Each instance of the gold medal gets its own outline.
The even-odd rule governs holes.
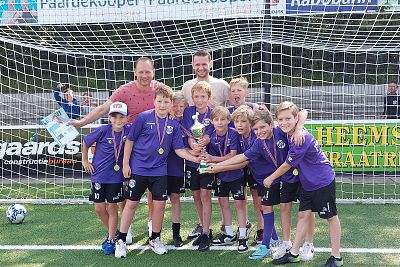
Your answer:
[[[293,175],[297,176],[299,173],[297,169],[294,169],[293,171]]]
[[[164,152],[164,149],[163,148],[159,148],[158,152],[161,156]]]
[[[115,165],[114,168],[115,171],[119,171],[120,170],[120,166],[119,165]]]

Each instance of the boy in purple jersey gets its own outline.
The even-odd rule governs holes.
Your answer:
[[[256,251],[248,258],[253,259],[260,259],[272,256],[272,251],[270,247],[271,238],[276,241],[278,238],[274,225],[274,218],[273,205],[280,204],[281,200],[280,189],[280,184],[277,180],[272,187],[268,189],[261,185],[265,177],[274,172],[285,159],[287,154],[287,140],[286,135],[278,128],[274,127],[272,116],[269,111],[259,111],[254,116],[252,121],[253,127],[258,139],[255,140],[251,147],[241,154],[220,164],[227,165],[231,164],[236,165],[248,161],[254,178],[260,186],[258,188],[258,194],[262,199],[262,208],[264,224],[263,239],[262,244],[258,245]],[[306,117],[303,112],[302,120],[298,127],[303,126]],[[292,176],[280,178],[283,180],[291,180]]]
[[[170,197],[171,205],[172,225],[173,235],[173,243],[175,247],[181,247],[183,243],[180,233],[180,193],[185,193],[184,172],[184,160],[178,156],[176,154],[174,150],[171,150],[168,156],[167,162],[168,166],[168,184],[167,193]],[[181,93],[174,93],[173,100],[173,104],[171,110],[171,114],[181,125],[183,121],[183,115],[184,109],[188,106],[186,101],[184,97]],[[185,137],[184,131],[182,129],[182,137]]]
[[[243,169],[229,171],[218,173],[216,177],[216,194],[218,198],[221,211],[225,225],[225,232],[217,239],[213,241],[213,245],[225,245],[237,242],[237,237],[232,228],[232,216],[229,203],[229,192],[233,197],[237,214],[237,218],[239,226],[239,241],[238,252],[246,252],[248,249],[246,231],[246,211],[245,207],[246,203],[244,193],[244,184]],[[220,106],[212,110],[211,117],[212,123],[215,129],[210,137],[210,142],[207,148],[207,153],[203,153],[201,158],[208,163],[215,163],[223,161],[236,155],[238,148],[238,134],[235,129],[228,127],[230,119],[230,114],[227,108]]]
[[[234,123],[235,128],[239,134],[239,147],[238,154],[241,154],[251,147],[256,137],[255,133],[251,128],[251,123],[253,119],[254,115],[253,111],[250,107],[246,105],[242,105],[235,110],[231,115],[232,120]],[[248,165],[243,169],[244,173],[245,183],[250,189],[251,195],[252,193],[254,212],[256,217],[257,225],[257,230],[255,236],[255,240],[258,244],[262,242],[263,232],[263,220],[260,212],[261,210],[261,199],[258,195],[257,190],[257,181],[253,177],[252,173]],[[247,206],[246,208],[246,215],[247,213]]]
[[[122,194],[122,184],[124,180],[122,172],[122,156],[125,140],[130,128],[127,124],[127,107],[125,103],[119,102],[115,102],[110,106],[109,115],[110,124],[101,126],[84,137],[82,151],[82,164],[86,172],[91,173],[91,187],[89,200],[94,202],[95,211],[108,232],[108,239],[101,245],[106,256],[115,252],[115,243],[114,241],[118,223],[118,207],[117,203],[124,201]],[[92,164],[88,160],[88,149],[96,142],[96,148]]]
[[[140,200],[146,189],[152,193],[153,204],[152,223],[152,232],[149,242],[149,248],[157,254],[163,254],[167,253],[167,249],[160,239],[160,235],[161,231],[167,197],[167,157],[172,148],[178,156],[195,162],[200,160],[185,150],[183,143],[180,125],[175,119],[170,119],[168,114],[171,108],[173,92],[168,86],[163,85],[155,90],[154,109],[140,113],[132,126],[132,129],[128,135],[124,150],[123,167],[123,175],[127,179],[127,184],[124,189],[124,196],[127,200],[126,204],[121,216],[120,237],[116,245],[115,257],[119,258],[126,257],[126,245],[125,240],[128,229],[137,208]]]
[[[193,245],[199,245],[199,250],[202,251],[208,250],[212,238],[210,233],[211,207],[211,190],[213,189],[214,181],[214,175],[205,173],[206,174],[200,174],[198,170],[199,164],[191,161],[185,161],[186,171],[186,180],[192,193],[199,221],[198,225],[195,228],[188,236],[189,239],[197,238],[193,243]],[[208,105],[211,98],[211,87],[206,81],[201,81],[194,85],[192,89],[192,97],[195,105],[186,108],[183,115],[183,126],[184,130],[188,136],[188,145],[198,156],[202,152],[210,141],[210,136],[214,129],[210,121],[211,109]],[[194,123],[193,117],[198,111],[199,115],[197,120],[205,126],[204,132],[204,136],[196,141],[191,135],[191,130],[190,130]],[[203,235],[208,236],[208,241],[204,239]]]
[[[327,267],[343,266],[343,261],[340,255],[340,244],[341,228],[336,206],[335,173],[330,163],[321,149],[316,140],[307,130],[303,129],[305,137],[305,142],[300,146],[296,146],[291,142],[286,160],[277,170],[264,180],[264,185],[269,188],[277,178],[284,174],[292,168],[296,168],[302,187],[299,198],[300,202],[298,216],[298,220],[294,242],[290,251],[280,258],[273,260],[273,264],[282,264],[300,261],[299,252],[300,246],[308,227],[312,212],[318,212],[320,217],[328,220],[331,245],[331,256],[327,261],[325,265]],[[298,119],[299,108],[291,102],[282,102],[277,108],[276,113],[279,125],[284,132],[289,136],[293,135],[294,129]]]

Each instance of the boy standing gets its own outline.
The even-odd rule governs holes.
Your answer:
[[[194,161],[199,161],[196,157],[188,153],[184,148],[180,125],[175,119],[169,119],[169,112],[171,108],[173,92],[170,87],[163,85],[155,90],[154,109],[140,113],[133,125],[127,139],[124,151],[123,166],[123,171],[124,177],[128,179],[124,192],[124,196],[127,200],[126,204],[121,217],[120,238],[117,242],[116,246],[115,257],[119,258],[126,257],[126,237],[128,229],[137,208],[140,200],[146,189],[149,189],[152,195],[154,209],[152,215],[152,233],[149,240],[149,248],[157,254],[163,254],[167,253],[167,249],[160,239],[160,235],[161,231],[167,197],[167,157],[171,149],[174,149],[177,155],[183,158]]]
[[[218,198],[221,211],[225,225],[225,232],[217,239],[212,242],[216,245],[224,245],[236,242],[237,237],[232,228],[232,216],[229,203],[229,193],[232,194],[237,212],[237,216],[239,227],[239,241],[238,252],[242,253],[248,250],[246,230],[246,203],[244,193],[244,184],[243,169],[241,169],[218,173],[216,179],[216,194]],[[212,123],[215,129],[210,137],[210,142],[207,147],[208,153],[201,156],[209,163],[214,163],[221,162],[236,155],[238,148],[238,135],[235,129],[227,127],[230,121],[230,114],[227,108],[219,106],[214,109],[211,114]]]
[[[80,104],[78,100],[74,97],[73,92],[68,86],[60,83],[58,83],[56,87],[53,90],[54,98],[61,108],[62,107],[70,119],[79,119],[80,115]]]
[[[331,255],[324,266],[329,267],[343,266],[343,261],[340,255],[340,244],[341,228],[339,219],[337,214],[336,203],[335,172],[314,137],[304,129],[305,141],[301,146],[295,146],[291,141],[287,159],[277,170],[264,180],[264,184],[268,189],[274,181],[276,179],[285,173],[291,168],[296,168],[302,185],[299,198],[300,202],[298,216],[298,220],[294,242],[290,251],[280,258],[273,260],[273,264],[282,264],[300,261],[299,251],[302,241],[306,233],[310,218],[312,212],[318,212],[320,217],[328,220],[331,245]],[[298,118],[299,108],[291,102],[282,102],[278,107],[276,113],[280,128],[289,136],[293,135]]]
[[[191,93],[193,99],[194,105],[186,108],[183,115],[183,126],[188,136],[188,145],[193,151],[199,155],[205,148],[210,141],[210,136],[214,129],[211,123],[211,109],[208,105],[211,98],[211,85],[205,81],[200,81],[193,86]],[[188,236],[189,239],[198,237],[193,243],[193,245],[198,245],[200,251],[208,250],[210,246],[212,238],[210,230],[211,210],[211,191],[214,185],[214,175],[206,173],[201,175],[198,170],[199,164],[191,161],[186,161],[186,179],[192,192],[199,220],[199,224],[195,228]],[[204,135],[200,139],[196,140],[191,136],[191,132],[190,130],[194,123],[193,117],[198,112],[198,119],[200,123],[204,125]]]
[[[122,184],[124,180],[122,172],[122,163],[124,146],[125,140],[130,128],[127,124],[127,107],[125,103],[119,102],[115,102],[110,106],[109,115],[110,124],[101,126],[84,137],[82,152],[82,163],[85,171],[91,174],[91,188],[89,200],[93,201],[96,212],[108,232],[108,236],[102,245],[105,255],[113,254],[115,250],[115,234],[117,230],[118,218],[118,208],[117,203],[123,201],[122,192]],[[88,160],[88,148],[96,142],[96,149],[92,165]]]

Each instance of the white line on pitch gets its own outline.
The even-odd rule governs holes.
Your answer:
[[[0,250],[101,250],[101,246],[79,245],[0,245]],[[400,248],[341,248],[341,252],[346,253],[367,253],[390,254],[400,254]],[[236,251],[238,247],[234,246],[211,246],[210,250],[215,250]],[[197,250],[198,246],[185,246],[178,248],[171,246],[166,246],[170,250]],[[128,250],[145,250],[149,248],[147,246],[133,245],[128,245]],[[332,250],[329,248],[315,248],[315,252],[329,252]],[[249,250],[256,250],[252,246]]]

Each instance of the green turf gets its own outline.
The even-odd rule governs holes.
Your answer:
[[[105,231],[101,226],[91,205],[25,205],[29,213],[25,222],[19,225],[8,224],[4,216],[7,205],[0,205],[0,214],[4,215],[0,222],[0,245],[99,245],[102,241]],[[213,251],[202,253],[195,251],[171,251],[166,255],[160,256],[148,251],[133,251],[128,254],[128,258],[119,260],[111,256],[104,256],[100,250],[96,251],[0,251],[0,266],[127,266],[252,266],[269,265],[268,260],[260,261],[252,261],[247,259],[248,254],[240,254],[234,251]],[[400,205],[338,205],[342,226],[342,247],[349,248],[399,248],[398,239],[400,235],[400,228],[398,224]],[[400,255],[390,254],[357,254],[343,253],[346,266],[400,266]],[[144,245],[146,241],[147,223],[147,210],[143,204],[138,211],[133,223],[134,243]],[[182,207],[182,236],[186,237],[196,223],[194,207],[192,203],[185,203]],[[329,247],[329,241],[326,221],[317,218],[317,225],[314,243],[316,247]],[[327,253],[317,253],[313,261],[309,263],[294,264],[289,266],[322,266],[329,254]],[[166,243],[171,242],[171,229],[169,205],[164,222],[163,239]],[[218,229],[220,217],[217,205],[213,205],[213,229]],[[252,211],[249,208],[250,218],[254,218]]]

